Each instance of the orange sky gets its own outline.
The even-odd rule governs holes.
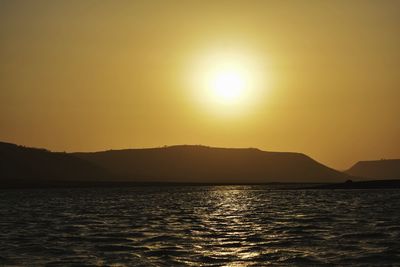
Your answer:
[[[198,144],[229,147],[257,147],[264,150],[303,152],[321,162],[340,169],[347,168],[358,160],[388,158],[400,158],[400,15],[400,1],[127,1],[0,1],[0,140],[59,151],[88,151],[134,147],[149,147],[177,144]],[[256,62],[251,71],[257,73],[258,87],[251,97],[238,106],[212,104],[191,79],[206,68],[199,62],[213,54],[217,56],[224,53],[247,57]]]

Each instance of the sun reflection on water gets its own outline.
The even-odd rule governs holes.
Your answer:
[[[209,209],[204,211],[199,215],[202,219],[202,223],[209,233],[208,236],[213,238],[213,242],[211,250],[209,244],[204,243],[204,246],[199,247],[197,252],[213,259],[218,258],[233,258],[238,260],[226,266],[246,266],[251,263],[251,259],[259,257],[261,251],[256,242],[259,238],[256,232],[262,232],[262,227],[251,218],[245,215],[253,205],[253,199],[251,193],[247,190],[239,190],[235,189],[229,190],[221,190],[217,187],[213,187],[208,192],[207,200]],[[202,238],[201,235],[196,239],[201,242]]]
[[[20,266],[72,265],[81,266],[84,261],[86,265],[129,266],[295,266],[347,265],[366,266],[374,257],[389,267],[400,261],[396,248],[400,231],[398,225],[400,204],[399,191],[372,192],[356,191],[348,192],[281,190],[273,190],[265,186],[184,187],[146,187],[123,189],[107,189],[106,198],[103,189],[84,189],[71,192],[55,190],[46,195],[35,191],[22,193],[14,192],[3,192],[1,196],[6,196],[0,204],[0,211],[4,214],[2,226],[5,230],[2,235],[0,265],[4,258],[11,258]],[[26,229],[36,229],[25,236]],[[21,233],[25,233],[20,239],[16,239]],[[380,203],[392,203],[385,206]],[[15,209],[8,209],[13,205]]]

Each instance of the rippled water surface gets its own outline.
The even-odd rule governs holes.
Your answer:
[[[314,266],[323,265],[400,266],[400,190],[274,190],[261,186],[235,186],[197,187],[182,186],[178,187],[151,187],[23,190],[0,190],[0,265],[37,266],[191,266],[237,266],[292,265]]]

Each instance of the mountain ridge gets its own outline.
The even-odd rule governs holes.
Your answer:
[[[30,148],[9,143],[0,142],[0,178],[2,184],[20,182],[33,184],[38,181],[61,182],[111,182],[166,183],[221,183],[225,184],[234,183],[261,183],[316,182],[320,183],[343,182],[349,176],[326,166],[301,153],[293,152],[273,152],[265,151],[255,148],[218,148],[199,145],[179,145],[157,148],[150,148],[111,150],[94,152],[76,152],[72,153],[54,152],[44,149]]]
[[[342,181],[343,174],[321,164],[302,153],[290,152],[273,152],[265,151],[255,148],[222,148],[199,145],[176,145],[158,148],[125,149],[83,153],[71,153],[81,158],[93,162],[122,177],[137,177],[154,181],[160,181],[156,178],[162,178],[170,182],[186,182],[187,176],[197,181],[208,182],[249,182],[253,183],[266,182],[314,182],[318,181],[331,182]],[[143,169],[142,166],[148,166],[150,161],[159,169],[154,171],[147,168]],[[298,173],[294,171],[289,173],[288,169],[295,169]]]
[[[349,169],[344,172],[347,174],[364,178],[365,179],[400,179],[400,159],[383,159],[381,160],[374,160],[360,161],[355,164]]]
[[[106,170],[94,164],[73,156],[64,152],[54,152],[41,148],[34,148],[22,146],[10,143],[0,142],[0,177],[3,184],[8,182],[25,184],[27,182],[47,180],[58,181],[79,181],[83,180],[90,181],[97,181],[102,180],[109,174]]]

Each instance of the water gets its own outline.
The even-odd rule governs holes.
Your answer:
[[[198,187],[181,186],[177,187],[155,187],[11,190],[0,191],[0,265],[45,266],[262,266],[266,265],[289,266],[349,265],[354,266],[400,266],[400,190],[274,190],[261,186],[232,186]]]

